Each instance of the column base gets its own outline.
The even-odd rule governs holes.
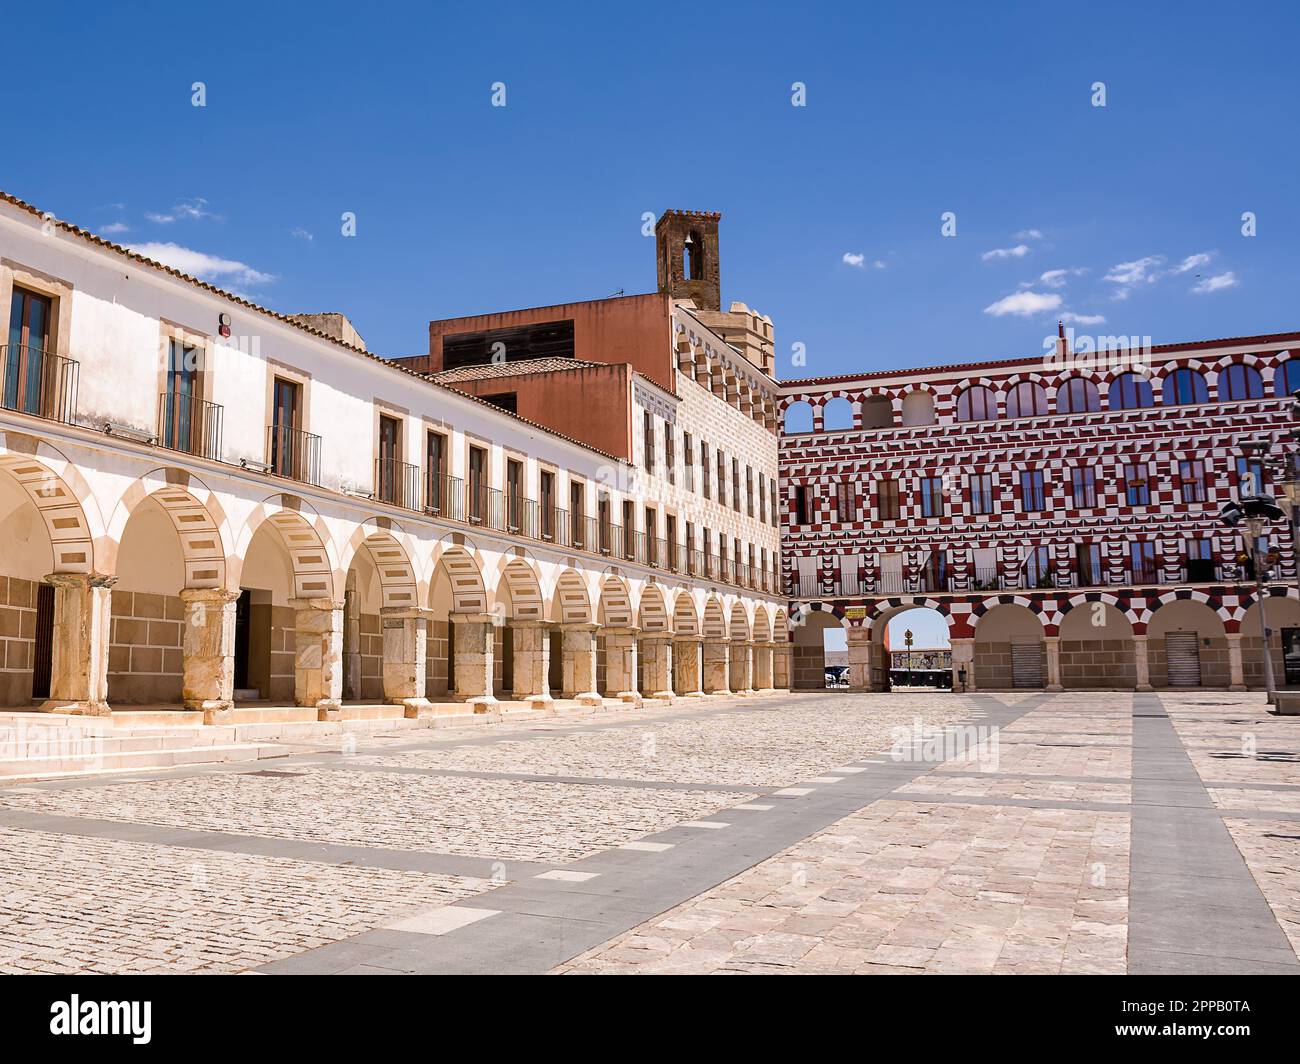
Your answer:
[[[394,700],[403,707],[403,717],[409,719],[417,719],[434,716],[433,704],[426,698],[420,697],[416,698],[403,698]]]
[[[194,707],[202,712],[204,725],[219,725],[232,723],[234,719],[234,701],[222,700],[205,700]]]
[[[1062,685],[1058,684],[1049,684],[1043,689],[1047,692],[1062,692],[1064,689]]]
[[[603,706],[603,698],[598,692],[584,692],[573,695],[574,699],[580,706],[597,708]]]
[[[315,703],[318,715],[318,722],[324,722],[337,721],[341,720],[342,705],[340,700],[332,699],[322,699]]]
[[[615,697],[621,702],[632,706],[638,708],[643,704],[643,696],[638,692],[632,691],[618,692]],[[656,695],[650,697],[660,697]]]
[[[496,711],[499,706],[499,700],[490,695],[485,695],[474,698],[467,699],[465,704],[471,707],[471,712],[478,714],[492,712]]]
[[[671,702],[678,696],[672,691],[666,690],[653,693],[648,697],[653,699]]]
[[[1230,692],[1244,692],[1249,689],[1243,684],[1232,684],[1226,689]]]
[[[684,692],[674,692],[673,694],[675,698],[704,698],[704,692],[699,690],[694,691]]]
[[[554,711],[555,705],[555,701],[553,697],[548,694],[544,695],[535,695],[527,696],[524,700],[528,703],[529,709],[535,711],[550,712]]]
[[[106,702],[79,701],[73,700],[46,700],[37,708],[37,712],[93,716],[111,716],[110,705]]]
[[[1150,692],[1154,691],[1154,687],[1150,684],[1138,684],[1135,689],[1136,691],[1143,692]]]

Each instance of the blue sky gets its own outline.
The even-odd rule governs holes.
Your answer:
[[[649,290],[655,286],[652,240],[641,235],[642,214],[674,207],[723,211],[723,292],[774,317],[782,377],[1036,353],[1063,312],[1081,333],[1151,336],[1155,342],[1296,329],[1299,84],[1295,4],[1089,4],[915,5],[393,5],[351,5],[132,5],[130,18],[97,4],[43,6],[37,20],[48,49],[7,81],[0,188],[134,246],[173,245],[166,254],[280,311],[347,311],[374,350],[391,355],[424,351],[429,318]],[[808,365],[792,371],[788,356],[794,342],[805,344]],[[957,236],[939,235],[943,212],[956,212]],[[357,236],[340,235],[342,212],[356,212]],[[504,81],[507,107],[491,107],[491,85]],[[1256,213],[1257,236],[1241,235],[1243,211]],[[191,106],[193,82],[206,84],[206,107]],[[791,106],[793,82],[806,85],[806,107]],[[1105,82],[1106,107],[1091,106],[1096,81]]]

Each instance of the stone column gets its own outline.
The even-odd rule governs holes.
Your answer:
[[[744,695],[753,694],[752,678],[753,646],[751,642],[733,640],[730,645],[729,667],[730,671],[729,683],[733,693]]]
[[[1133,639],[1134,647],[1134,660],[1136,676],[1136,691],[1150,691],[1154,690],[1150,680],[1147,635],[1135,635]]]
[[[550,625],[541,621],[517,621],[512,623],[514,656],[514,689],[512,693],[515,699],[527,701],[532,709],[541,710],[553,708],[554,702],[549,686],[550,652]]]
[[[1053,692],[1062,691],[1060,664],[1060,637],[1044,637],[1047,677],[1046,691]]]
[[[361,698],[362,668],[362,656],[360,646],[360,597],[357,593],[357,576],[355,568],[348,572],[344,601],[343,641],[344,651],[344,698]]]
[[[709,694],[730,694],[729,679],[729,640],[715,639],[704,642],[703,669],[704,691]]]
[[[111,625],[111,588],[117,578],[93,574],[70,574],[58,573],[44,577],[55,589],[50,697],[40,707],[40,711],[84,715],[108,715],[110,711],[107,699],[107,674]]]
[[[775,690],[787,692],[790,690],[792,657],[792,647],[789,642],[775,644],[773,654],[773,686]]]
[[[1242,657],[1241,642],[1242,637],[1240,633],[1229,633],[1225,635],[1228,651],[1230,679],[1229,691],[1243,691],[1247,689],[1244,680],[1243,661]]]
[[[596,632],[599,626],[592,624],[563,625],[562,632],[563,664],[563,697],[575,699],[582,705],[598,706],[604,703],[596,688],[597,660]]]
[[[963,668],[966,672],[966,681],[965,688],[967,692],[977,691],[976,674],[973,661],[975,642],[974,638],[952,638],[950,642],[951,646],[954,691],[959,692],[963,689],[958,675]]]
[[[864,627],[848,627],[847,632],[847,651],[849,667],[850,690],[869,691],[873,689],[872,665],[872,650],[871,629]]]
[[[222,589],[183,589],[180,593],[184,611],[182,622],[183,700],[186,709],[202,711],[204,724],[223,724],[233,719],[234,666],[236,614],[239,592]]]
[[[343,673],[342,639],[343,603],[327,598],[291,599],[289,605],[295,610],[295,703],[301,706],[316,706],[319,720],[339,720],[341,708]]]
[[[632,627],[605,627],[601,631],[605,639],[607,690],[622,702],[640,705],[642,698],[637,688],[637,634],[639,629]]]
[[[702,695],[700,665],[700,640],[696,637],[674,640],[674,681],[673,688],[677,697],[698,697]]]
[[[673,685],[673,639],[668,633],[657,633],[643,638],[642,643],[645,659],[645,685],[649,692],[648,697],[671,701],[674,696]]]
[[[494,624],[491,615],[453,612],[449,616],[449,622],[455,626],[455,648],[453,665],[456,692],[462,695],[475,713],[487,712],[495,708],[498,702],[494,694]]]
[[[775,644],[769,641],[754,644],[753,685],[756,691],[763,692],[770,692],[773,687],[773,660]]]
[[[426,694],[426,675],[428,619],[432,614],[431,610],[409,607],[382,607],[380,613],[383,644],[382,654],[383,688],[385,701],[404,706],[404,716],[413,719],[433,712]]]

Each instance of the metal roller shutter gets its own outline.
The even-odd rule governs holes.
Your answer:
[[[1040,688],[1045,685],[1044,674],[1044,657],[1042,641],[1015,642],[1011,643],[1012,673],[1013,688]]]
[[[1187,687],[1198,687],[1201,683],[1201,673],[1199,659],[1198,638],[1196,632],[1170,632],[1165,635],[1168,682],[1170,686]]]

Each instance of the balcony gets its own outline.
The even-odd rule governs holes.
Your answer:
[[[272,424],[267,428],[267,465],[269,473],[320,487],[320,453],[321,437],[289,426]]]
[[[465,487],[465,501],[463,511],[466,520],[471,524],[498,531],[505,531],[507,512],[503,493],[486,485],[472,477]]]
[[[13,344],[0,346],[0,405],[7,409],[67,424],[75,423],[79,365],[78,361],[47,352],[40,348]]]
[[[186,392],[162,392],[159,397],[157,436],[161,446],[214,461],[221,461],[223,422],[223,407]]]
[[[425,475],[425,489],[424,512],[431,516],[439,517],[460,522],[464,520],[465,493],[462,479],[441,473],[430,473]]]
[[[376,458],[374,488],[376,500],[400,507],[417,511],[421,509],[420,490],[420,470],[418,466],[395,459]]]

